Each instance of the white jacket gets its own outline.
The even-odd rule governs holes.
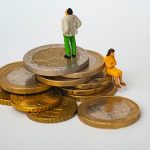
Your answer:
[[[67,15],[69,16],[65,16],[62,20],[62,27],[63,35],[68,36],[73,36],[78,33],[77,30],[81,25],[81,22],[77,16],[73,15]]]

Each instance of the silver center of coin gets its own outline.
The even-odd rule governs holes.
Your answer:
[[[7,80],[13,84],[17,85],[26,86],[31,85],[33,86],[37,84],[37,82],[35,78],[35,75],[24,68],[20,68],[18,69],[17,69],[9,73],[7,77]]]
[[[118,102],[111,104],[97,104],[99,103],[91,105],[88,107],[88,111],[89,115],[97,119],[108,120],[114,120],[124,118],[130,113],[130,107],[126,104],[122,102],[116,103]]]

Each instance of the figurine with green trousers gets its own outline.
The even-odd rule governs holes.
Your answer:
[[[73,15],[73,10],[70,8],[68,8],[65,13],[66,15],[62,20],[62,28],[64,39],[65,54],[64,57],[70,59],[72,54],[72,57],[76,57],[76,43],[75,36],[78,32],[77,29],[81,26],[81,22],[77,16],[75,15]]]

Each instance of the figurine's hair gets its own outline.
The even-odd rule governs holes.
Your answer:
[[[72,15],[73,14],[73,10],[70,8],[68,8],[67,11],[68,15]]]
[[[110,56],[110,54],[115,52],[115,50],[111,48],[111,49],[108,50],[107,56]]]

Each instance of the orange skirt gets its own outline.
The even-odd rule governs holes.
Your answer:
[[[106,74],[107,74],[113,77],[118,77],[122,76],[122,71],[117,68],[115,68],[115,67],[110,69],[108,68],[104,69],[106,70]]]

